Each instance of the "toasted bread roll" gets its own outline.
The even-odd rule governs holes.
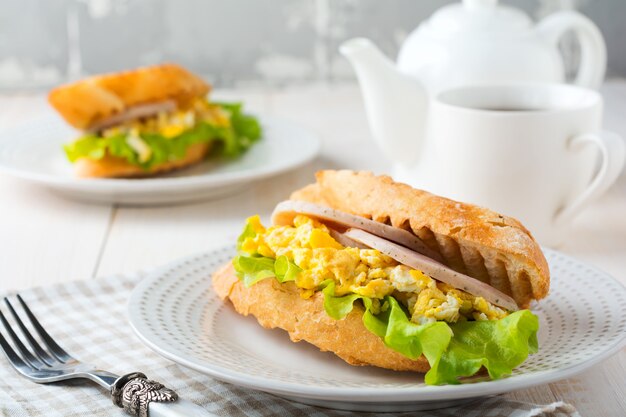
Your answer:
[[[396,183],[388,176],[376,176],[370,172],[338,171],[329,170],[317,172],[317,182],[293,193],[290,199],[307,201],[328,206],[343,211],[409,230],[417,235],[432,249],[440,253],[446,264],[455,270],[481,280],[514,298],[521,308],[527,308],[531,300],[545,298],[549,289],[549,269],[541,249],[528,230],[517,220],[474,205],[457,202],[413,188],[405,184]]]
[[[125,111],[130,107],[146,103],[151,103],[174,99],[180,107],[194,98],[206,95],[211,87],[201,79],[180,66],[173,64],[164,64],[155,66],[144,67],[133,70],[90,77],[76,82],[58,87],[51,91],[48,98],[50,103],[62,116],[68,123],[78,129],[85,129],[110,117]]]
[[[386,347],[380,338],[366,329],[362,322],[363,308],[355,304],[353,311],[341,320],[335,320],[328,316],[323,307],[323,295],[319,292],[309,299],[302,299],[296,286],[291,282],[281,284],[274,279],[266,279],[257,283],[252,288],[246,288],[236,276],[232,265],[228,264],[215,273],[212,279],[213,286],[220,299],[229,299],[238,313],[245,316],[253,315],[264,328],[279,328],[288,332],[292,341],[297,342],[303,340],[315,345],[323,351],[331,351],[350,364],[359,366],[370,365],[400,371],[428,372],[429,366],[427,360],[422,356],[416,360],[412,360]]]
[[[208,153],[211,147],[211,143],[196,143],[188,147],[183,158],[156,165],[147,170],[135,165],[129,163],[124,159],[107,155],[101,159],[96,160],[85,158],[79,159],[75,164],[75,171],[78,177],[108,177],[112,178],[121,177],[140,177],[152,175],[158,173],[162,173],[189,166],[201,161]]]

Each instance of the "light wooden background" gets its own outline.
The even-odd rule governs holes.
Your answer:
[[[322,168],[354,168],[385,172],[389,167],[373,143],[369,135],[359,93],[355,85],[310,85],[274,91],[259,90],[219,91],[214,96],[224,99],[243,99],[249,109],[266,114],[286,117],[316,131],[323,140],[321,157],[298,170],[256,184],[248,190],[224,199],[187,205],[142,208],[88,205],[62,199],[44,190],[0,175],[0,290],[16,289],[67,281],[149,269],[180,257],[232,242],[239,232],[245,217],[257,213],[267,217],[276,203],[289,195],[290,191],[311,181],[316,170]],[[626,284],[626,176],[623,175],[610,192],[582,213],[572,225],[567,242],[560,250],[596,265]],[[613,417],[626,416],[626,349],[591,370],[571,379],[508,394],[513,398],[541,403],[563,400],[574,404],[584,416]],[[30,122],[49,111],[44,96],[32,95],[0,95],[0,129]],[[626,83],[614,83],[603,87],[606,104],[605,126],[626,136]]]

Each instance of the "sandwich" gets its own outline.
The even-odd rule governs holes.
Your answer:
[[[81,177],[144,177],[189,166],[202,161],[209,153],[226,157],[236,157],[244,152],[261,137],[261,127],[255,118],[243,113],[241,104],[210,102],[207,97],[211,87],[199,77],[176,64],[165,64],[121,72],[95,76],[53,89],[49,95],[49,102],[68,123],[82,132],[79,138],[64,146],[67,157],[75,166],[75,173]]]
[[[229,301],[239,314],[254,316],[263,327],[285,329],[293,342],[306,341],[324,351],[330,351],[352,365],[369,365],[393,370],[425,373],[426,384],[454,384],[485,370],[492,379],[504,377],[538,350],[538,318],[528,308],[532,302],[545,297],[549,289],[549,268],[540,247],[520,222],[487,209],[446,199],[372,173],[341,170],[317,172],[315,183],[297,191],[275,207],[269,228],[262,224],[258,216],[249,217],[237,242],[237,256],[213,274],[212,285],[219,298]]]

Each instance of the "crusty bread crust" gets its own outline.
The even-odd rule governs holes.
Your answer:
[[[179,105],[183,105],[194,98],[204,96],[209,92],[210,86],[200,78],[180,66],[173,64],[163,64],[154,66],[144,67],[128,71],[94,76],[69,84],[58,87],[51,91],[48,98],[49,102],[69,124],[79,129],[86,129],[90,126],[136,105],[171,100],[175,100]]]
[[[79,159],[75,164],[75,171],[77,176],[85,178],[90,177],[106,177],[113,178],[136,177],[143,177],[171,171],[192,165],[201,161],[208,153],[211,147],[211,142],[206,143],[197,143],[189,146],[183,158],[158,164],[147,170],[129,163],[125,159],[107,155],[102,158],[97,160],[84,158]]]
[[[549,289],[549,269],[541,249],[528,230],[517,220],[474,205],[461,203],[431,194],[394,181],[388,176],[376,176],[370,172],[338,171],[319,171],[316,176],[317,182],[293,193],[290,199],[307,201],[328,206],[343,211],[409,230],[417,235],[432,249],[441,254],[447,264],[453,269],[483,281],[514,298],[520,307],[527,308],[531,300],[545,298]]]
[[[353,311],[341,320],[335,320],[328,316],[323,307],[323,295],[319,292],[309,299],[302,299],[296,286],[291,282],[282,284],[271,278],[260,281],[250,288],[246,288],[236,276],[233,266],[229,263],[213,274],[212,281],[214,289],[220,298],[224,300],[229,299],[237,312],[245,316],[253,315],[264,328],[279,328],[288,332],[292,341],[297,342],[303,340],[315,345],[323,351],[331,351],[351,365],[363,366],[368,365],[399,371],[427,372],[429,368],[427,360],[422,356],[416,360],[412,360],[386,347],[380,338],[367,330],[362,322],[363,308],[355,304]]]

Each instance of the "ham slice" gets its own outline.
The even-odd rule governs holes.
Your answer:
[[[95,132],[117,125],[121,124],[127,121],[155,115],[161,112],[173,112],[177,107],[176,101],[171,100],[164,101],[139,105],[129,107],[123,111],[101,120],[91,125],[88,130],[91,132]]]
[[[370,247],[363,244],[352,239],[351,239],[344,234],[340,232],[333,229],[329,229],[330,236],[334,239],[340,244],[346,247],[352,247],[360,249],[370,249]]]
[[[356,228],[364,230],[406,247],[435,260],[442,261],[441,255],[429,248],[421,239],[409,231],[391,226],[386,224],[355,215],[336,210],[328,207],[308,202],[288,200],[280,203],[275,208],[272,215],[272,223],[276,225],[291,225],[295,216],[300,214],[315,218],[323,223],[331,223],[334,229],[344,230],[350,228]]]
[[[435,279],[448,284],[456,288],[478,297],[482,297],[486,300],[509,311],[517,311],[518,307],[516,303],[512,298],[487,284],[483,282],[453,270],[439,262],[427,257],[422,254],[363,230],[355,229],[351,228],[344,232],[343,235],[348,238],[384,253],[400,263],[420,271]]]

